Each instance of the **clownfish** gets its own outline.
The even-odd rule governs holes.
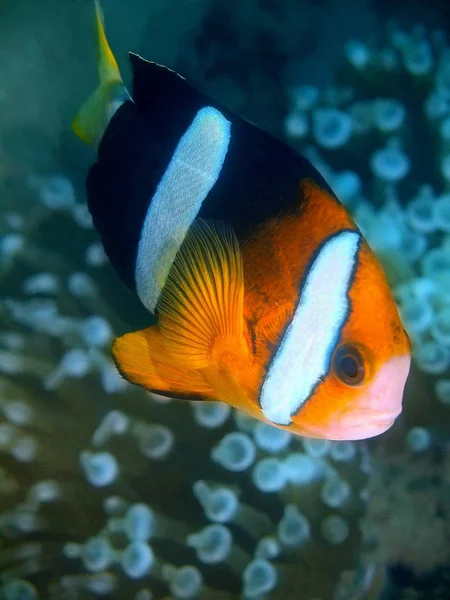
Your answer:
[[[361,440],[387,431],[401,411],[403,391],[410,367],[410,343],[381,267],[355,223],[316,169],[293,149],[218,104],[173,71],[130,52],[133,75],[133,95],[128,94],[104,32],[101,10],[96,2],[100,84],[76,117],[72,129],[85,141],[97,147],[97,160],[90,170],[86,184],[89,209],[111,264],[148,310],[156,316],[156,325],[117,338],[111,350],[118,370],[126,380],[165,397],[222,401],[260,420],[304,436],[337,440]]]

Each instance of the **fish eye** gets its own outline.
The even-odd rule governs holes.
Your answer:
[[[337,350],[334,359],[334,368],[337,375],[342,382],[350,386],[361,384],[364,379],[365,375],[364,361],[362,356],[356,347],[348,344],[343,346]]]

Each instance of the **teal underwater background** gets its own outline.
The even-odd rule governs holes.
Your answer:
[[[116,276],[105,257],[85,204],[84,179],[95,153],[74,137],[69,123],[96,83],[97,67],[91,0],[1,0],[0,17],[0,600],[180,599],[369,600],[450,600],[450,4],[445,0],[388,2],[384,0],[103,0],[107,34],[127,84],[131,81],[127,52],[131,50],[176,69],[222,103],[295,146],[314,162],[354,217],[385,268],[413,344],[413,364],[404,399],[404,410],[389,433],[365,442],[331,442],[302,439],[250,419],[222,405],[168,401],[128,385],[117,374],[108,353],[112,337],[149,324],[148,314]]]

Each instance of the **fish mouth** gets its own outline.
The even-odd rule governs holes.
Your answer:
[[[402,403],[404,388],[409,371],[411,359],[409,353],[391,359],[381,366],[379,371],[374,379],[361,394],[358,398],[354,399],[346,409],[336,417],[334,422],[331,426],[332,439],[347,440],[359,440],[377,436],[387,431],[394,423],[402,411]]]
[[[349,413],[339,419],[334,431],[332,440],[348,440],[352,441],[361,440],[377,436],[385,432],[390,429],[399,415],[400,411],[394,414],[375,414],[368,411],[363,419],[362,415]]]
[[[352,411],[346,412],[340,417],[339,422],[357,428],[366,426],[370,424],[374,426],[391,426],[399,415],[401,414],[401,405],[396,411],[388,412],[376,412],[368,410]]]
[[[378,436],[390,429],[401,412],[401,406],[398,410],[390,412],[376,412],[369,410],[349,410],[341,413],[328,422],[325,429],[311,426],[303,433],[309,437],[324,438],[334,441],[356,441]]]

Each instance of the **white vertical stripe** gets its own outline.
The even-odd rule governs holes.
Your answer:
[[[153,313],[171,266],[191,224],[197,215],[205,198],[219,177],[229,145],[231,125],[217,109],[206,107],[199,111],[191,124],[178,143],[173,156],[150,202],[149,208],[144,222],[138,247],[135,275],[137,293],[145,306]]]
[[[360,235],[355,231],[342,231],[329,239],[320,250],[307,275],[301,292],[298,306],[268,372],[261,391],[260,404],[264,415],[272,422],[281,425],[289,425],[291,418],[302,407],[321,378],[328,372],[331,356],[347,317],[350,306],[348,294],[356,261]]]

